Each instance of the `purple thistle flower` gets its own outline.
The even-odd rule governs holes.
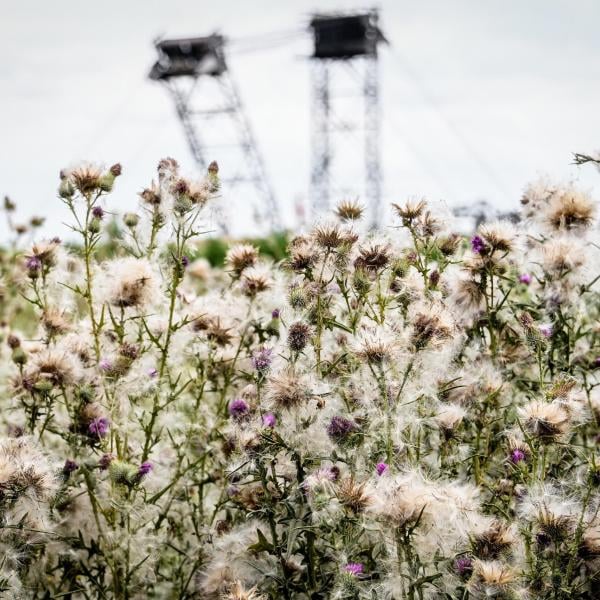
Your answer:
[[[481,254],[485,252],[486,246],[484,241],[480,236],[476,235],[471,240],[471,247],[473,252],[477,254]]]
[[[68,459],[67,459],[63,467],[63,472],[65,475],[69,475],[73,472],[79,468],[79,467],[78,463],[72,460]]]
[[[89,433],[93,436],[100,439],[106,437],[109,430],[110,425],[109,420],[105,417],[99,417],[92,420],[89,425],[88,428]]]
[[[340,469],[335,465],[331,465],[333,466],[328,466],[320,468],[317,473],[324,478],[330,481],[337,481],[340,475]]]
[[[548,338],[552,337],[553,331],[553,325],[551,324],[544,324],[539,326],[539,330],[543,337]]]
[[[356,430],[356,424],[352,421],[341,416],[333,416],[327,428],[327,433],[334,441],[342,441],[350,434]]]
[[[528,285],[532,282],[532,277],[530,274],[526,273],[521,273],[518,278],[519,282]]]
[[[240,492],[240,488],[238,486],[234,485],[230,485],[227,489],[227,494],[229,497],[233,497],[237,496]]]
[[[149,474],[153,469],[153,464],[149,461],[144,461],[140,466],[138,470],[138,477],[141,478]]]
[[[99,361],[98,365],[100,369],[107,372],[111,370],[113,365],[109,358],[104,358]]]
[[[36,256],[31,256],[27,258],[26,262],[26,266],[27,270],[33,273],[37,273],[41,268],[42,267],[42,263],[40,259]]]
[[[189,258],[188,257],[184,255],[181,259],[181,263],[184,268],[186,268],[189,266],[190,262]]]
[[[157,376],[158,374],[158,370],[155,368],[150,368],[147,373],[150,378],[153,378]]]
[[[99,206],[96,206],[92,208],[92,216],[100,220],[103,219],[105,213],[103,209]]]
[[[363,573],[364,569],[364,567],[362,563],[351,563],[353,562],[346,564],[344,567],[344,571],[349,574],[353,576],[357,576]]]
[[[228,409],[229,413],[233,418],[240,419],[244,417],[248,412],[249,408],[247,403],[242,399],[234,399],[229,405]]]
[[[275,426],[276,422],[276,418],[274,414],[272,413],[268,413],[263,416],[262,421],[264,426],[269,428],[273,428]]]
[[[389,466],[385,462],[381,462],[376,465],[376,471],[378,476],[382,476],[384,474],[389,470]]]
[[[516,448],[511,451],[510,455],[510,459],[512,463],[517,464],[525,460],[526,456],[525,452],[522,449]]]
[[[254,369],[260,373],[265,373],[270,367],[273,359],[272,355],[273,351],[271,348],[265,347],[263,346],[255,351],[252,356],[252,362]]]
[[[471,574],[473,570],[473,566],[472,561],[469,557],[464,556],[459,558],[455,561],[454,566],[455,570],[459,576],[463,577],[467,577]]]
[[[101,470],[107,470],[114,459],[115,458],[113,454],[109,453],[105,454],[104,453],[100,459],[99,458],[98,465],[100,469]]]
[[[280,315],[280,310],[278,309],[274,309],[271,314],[273,320],[274,319],[279,319]]]

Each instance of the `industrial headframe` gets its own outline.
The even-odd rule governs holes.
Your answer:
[[[311,190],[312,211],[314,215],[329,211],[332,199],[338,199],[342,191],[334,186],[336,168],[343,159],[340,155],[343,150],[350,148],[353,155],[362,154],[364,187],[362,188],[371,226],[379,224],[381,217],[381,179],[379,137],[380,119],[378,69],[378,44],[386,41],[378,25],[378,10],[372,9],[363,13],[343,14],[314,14],[310,24],[313,33],[312,78],[313,115]],[[358,119],[359,125],[350,124],[339,118],[338,107],[349,96],[359,97],[362,101],[362,119]],[[335,78],[342,70],[353,77],[342,87],[336,87]],[[361,178],[359,174],[353,171],[352,178],[357,180]],[[352,121],[356,121],[357,114],[352,114]],[[341,176],[348,180],[347,173]]]
[[[312,67],[312,161],[310,181],[310,198],[313,219],[330,210],[332,201],[353,194],[366,205],[370,226],[377,226],[381,219],[381,179],[379,137],[380,119],[378,69],[378,44],[386,41],[378,25],[378,10],[372,9],[357,13],[313,14],[308,27],[313,36]],[[241,199],[244,206],[236,205],[236,216],[240,215],[240,209],[251,207],[255,222],[276,229],[281,227],[280,212],[239,95],[228,68],[225,53],[226,39],[218,33],[205,37],[163,40],[156,42],[158,58],[149,75],[151,79],[163,83],[170,92],[194,159],[200,169],[204,170],[214,157],[221,163],[225,154],[231,161],[223,165],[223,195],[230,201]],[[271,38],[271,45],[291,40],[294,34],[282,32]],[[359,103],[352,106],[349,119],[344,120],[344,100],[350,98]],[[353,189],[336,186],[336,174],[345,180],[352,179]],[[219,134],[216,142],[207,139],[211,124]],[[343,155],[349,148],[352,160],[360,162],[351,168]],[[341,86],[338,79],[339,74],[351,76]],[[221,227],[227,232],[227,220],[222,218]],[[223,133],[227,128],[231,134],[225,139]],[[270,36],[259,36],[264,43]]]
[[[280,228],[279,210],[248,120],[245,114],[240,96],[228,69],[225,53],[225,38],[217,33],[206,37],[161,40],[155,43],[159,58],[150,71],[150,79],[163,83],[170,92],[194,159],[200,170],[205,171],[211,159],[228,157],[223,166],[222,192],[226,199],[243,198],[244,207],[236,206],[238,214],[240,209],[249,208],[256,223],[268,224],[272,228]],[[222,217],[219,224],[226,233],[229,229],[227,217]],[[206,138],[211,130],[218,133],[218,141]]]

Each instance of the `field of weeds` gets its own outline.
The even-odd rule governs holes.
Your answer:
[[[109,255],[102,246],[120,165],[105,170],[88,164],[60,174],[59,196],[71,211],[73,247],[54,237],[1,254],[0,590],[3,598],[291,600],[344,599],[592,599],[600,597],[600,400],[599,251],[594,200],[574,187],[540,180],[523,191],[521,221],[484,223],[471,238],[454,233],[452,218],[418,199],[394,205],[395,219],[382,231],[364,232],[359,203],[343,202],[309,231],[292,233],[286,258],[275,262],[250,244],[231,244],[222,269],[195,255],[206,228],[204,217],[219,189],[218,167],[213,162],[203,182],[183,179],[173,158],[159,162],[157,180],[141,193],[139,212],[122,215],[124,233]]]

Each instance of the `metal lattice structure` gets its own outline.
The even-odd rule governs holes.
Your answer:
[[[356,180],[362,182],[361,186],[356,186],[351,192],[365,201],[371,226],[379,225],[381,217],[381,177],[379,141],[380,123],[378,61],[378,44],[386,41],[378,25],[378,11],[373,9],[366,12],[357,14],[315,14],[310,22],[314,43],[312,59],[312,95],[313,101],[312,162],[310,188],[313,216],[327,212],[336,196],[348,194],[348,190],[337,189],[335,185],[335,173],[341,161],[340,152],[351,146],[353,152],[363,152],[362,174],[352,173]],[[338,118],[338,106],[343,98],[349,96],[348,91],[336,87],[335,77],[341,71],[350,76],[351,93],[362,102],[362,114],[358,115],[359,108],[354,109],[358,124],[349,124]]]
[[[159,57],[149,75],[150,79],[163,83],[170,93],[194,160],[201,172],[205,172],[211,160],[216,159],[221,165],[224,175],[221,179],[223,194],[228,201],[242,201],[244,206],[236,206],[236,212],[250,205],[255,224],[268,225],[272,230],[280,227],[279,209],[240,97],[228,68],[225,55],[225,39],[220,35],[214,34],[206,37],[162,40],[155,44]],[[222,217],[220,225],[225,232],[229,230],[227,219]],[[206,132],[212,130],[218,134],[215,139],[208,139]]]

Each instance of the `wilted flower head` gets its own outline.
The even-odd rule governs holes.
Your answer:
[[[248,297],[252,298],[256,297],[259,293],[263,292],[271,288],[272,284],[272,280],[266,270],[253,267],[244,270],[241,276],[241,289],[243,294]]]
[[[385,268],[390,261],[391,255],[391,250],[389,244],[385,243],[379,243],[375,241],[371,241],[366,244],[360,246],[358,250],[359,254],[354,263],[355,268],[364,270],[375,273]]]
[[[226,265],[238,278],[245,269],[255,266],[258,260],[258,248],[249,244],[239,244],[232,247],[228,250],[225,260]]]
[[[143,259],[129,258],[124,258],[111,263],[109,300],[113,305],[125,308],[130,307],[142,308],[154,300],[157,289],[155,273],[149,262]]]
[[[547,241],[542,248],[542,266],[545,272],[552,277],[560,277],[569,272],[574,271],[582,267],[586,261],[586,254],[580,243],[573,239],[559,238]]]
[[[397,338],[390,330],[379,328],[373,331],[367,331],[361,334],[355,346],[357,356],[370,363],[379,364],[389,361],[393,358],[398,346]]]
[[[334,223],[326,223],[316,227],[313,232],[314,239],[317,245],[327,250],[333,250],[338,248],[348,241],[347,233],[338,225]]]
[[[420,312],[416,314],[413,320],[413,332],[411,340],[417,350],[421,350],[428,346],[434,347],[451,338],[453,331],[453,324],[449,316],[442,311],[432,307],[426,311]]]
[[[259,593],[256,587],[247,590],[240,581],[236,581],[228,587],[226,592],[219,597],[223,600],[266,600],[267,597]]]
[[[421,216],[427,205],[424,199],[419,200],[409,199],[403,206],[396,204],[392,204],[397,213],[404,221],[409,223]]]
[[[311,269],[317,262],[319,258],[318,249],[314,247],[313,243],[305,239],[295,240],[290,243],[289,252],[289,257],[287,262],[287,266],[294,271],[299,272],[303,272]]]
[[[103,174],[101,167],[88,163],[84,163],[65,174],[79,192],[83,195],[87,195],[92,193],[100,188]]]
[[[52,336],[66,333],[71,328],[71,324],[68,318],[67,312],[52,306],[47,306],[42,315],[42,324],[47,332]]]
[[[56,350],[47,350],[36,354],[26,370],[24,376],[24,383],[28,386],[41,391],[49,389],[56,385],[60,387],[73,384],[79,377],[78,360],[64,352]]]
[[[481,593],[487,597],[492,597],[497,596],[508,591],[510,587],[515,581],[515,573],[509,566],[497,561],[488,561],[476,560],[473,566],[473,574],[469,582],[469,587],[473,593]]]
[[[366,483],[357,483],[351,476],[340,480],[336,487],[336,494],[338,499],[342,505],[353,513],[358,514],[364,512],[368,506],[372,503],[372,499],[366,488]]]
[[[552,196],[548,205],[546,216],[547,221],[551,228],[557,231],[562,230],[570,230],[586,228],[592,224],[594,217],[596,208],[594,202],[588,194],[572,186],[568,186],[557,190]]]
[[[503,253],[511,252],[514,249],[516,240],[516,232],[512,224],[506,221],[497,221],[492,223],[486,223],[480,226],[478,231],[479,235],[472,239],[472,247],[474,244],[474,240],[479,237],[479,243],[477,244],[481,249],[478,253],[485,253],[487,249],[492,252],[497,251]],[[473,247],[474,252],[477,250]]]
[[[149,188],[145,188],[142,192],[139,193],[140,198],[147,204],[151,206],[155,207],[160,205],[162,200],[159,185],[158,187],[153,181]],[[131,227],[136,225],[140,218],[136,215],[133,215],[134,219],[130,216],[128,219],[128,215],[132,215],[132,213],[125,214],[126,224]]]
[[[60,245],[60,240],[54,239],[42,242],[38,242],[32,246],[31,253],[27,259],[27,266],[29,270],[40,268],[36,265],[47,268],[55,266],[57,259],[57,251]]]
[[[566,409],[558,402],[550,402],[534,401],[519,410],[519,412],[526,430],[531,434],[544,440],[551,440],[567,432],[570,426],[570,416]]]
[[[365,208],[356,201],[346,200],[339,203],[336,208],[336,215],[343,221],[352,221],[359,220],[362,216]]]
[[[31,502],[31,500],[40,501],[47,500],[57,491],[58,483],[55,472],[46,455],[41,451],[33,438],[23,436],[16,438],[5,438],[0,441],[0,505],[7,501],[16,502],[20,500]],[[23,520],[28,523],[34,518],[33,513],[30,517],[25,513]],[[33,505],[30,512],[34,512]],[[7,513],[3,513],[6,519]]]
[[[305,384],[297,375],[290,371],[273,375],[269,378],[267,386],[267,396],[278,407],[282,409],[291,409],[304,404],[310,399],[310,393]]]
[[[474,536],[471,541],[473,555],[482,560],[493,560],[507,554],[516,542],[514,533],[510,527],[499,521],[495,521],[484,531]]]

